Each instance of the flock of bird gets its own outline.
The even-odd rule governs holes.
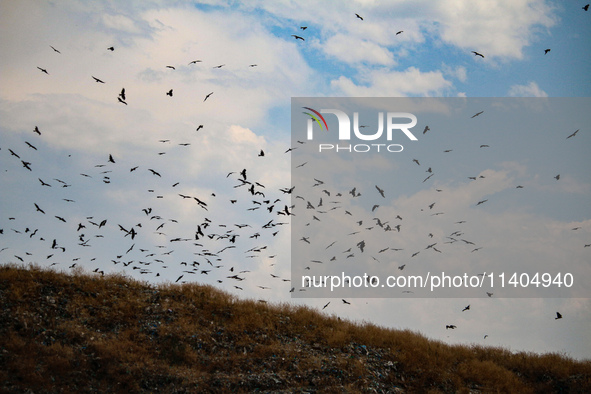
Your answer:
[[[0,154],[8,154],[12,163],[4,171],[20,171],[19,177],[33,179],[39,183],[30,205],[36,219],[28,223],[22,218],[13,216],[1,218],[0,238],[10,231],[27,242],[42,246],[33,248],[38,252],[23,250],[10,253],[11,245],[0,248],[2,261],[37,262],[68,269],[95,264],[93,272],[103,276],[106,269],[93,258],[83,261],[82,251],[97,245],[105,250],[113,249],[111,258],[112,270],[131,270],[152,278],[160,277],[165,272],[175,272],[176,282],[198,281],[206,275],[219,283],[230,282],[235,289],[244,290],[244,280],[258,280],[257,288],[269,290],[268,280],[286,284],[290,292],[307,290],[273,272],[264,281],[260,274],[253,278],[246,259],[275,261],[277,254],[258,238],[269,241],[290,224],[291,216],[299,215],[310,224],[322,222],[328,214],[346,215],[359,229],[354,244],[337,251],[326,263],[372,253],[372,260],[388,259],[390,253],[406,253],[405,262],[396,268],[401,271],[410,266],[419,253],[445,253],[446,248],[459,245],[467,246],[472,254],[483,248],[468,239],[461,229],[454,228],[442,240],[432,241],[433,233],[425,234],[429,241],[421,250],[408,251],[389,245],[372,249],[367,242],[375,231],[398,233],[403,232],[403,212],[391,218],[379,217],[380,199],[386,199],[384,188],[377,184],[370,192],[353,187],[349,190],[332,190],[326,181],[313,178],[311,187],[319,191],[320,195],[309,196],[298,194],[298,186],[286,186],[277,190],[270,190],[246,168],[236,168],[226,174],[228,185],[235,193],[231,199],[222,201],[216,194],[196,195],[184,190],[180,181],[165,173],[156,166],[149,167],[141,163],[131,163],[105,151],[103,161],[66,178],[57,173],[48,178],[37,173],[44,167],[38,146],[52,133],[52,129],[32,124],[30,134],[21,146],[0,146]],[[78,204],[68,190],[102,184],[106,187],[115,182],[133,182],[132,176],[138,176],[136,183],[145,182],[145,193],[152,197],[154,206],[139,206],[129,215],[132,219],[120,217],[99,217],[90,209],[82,220],[78,214],[67,215],[72,205]],[[166,216],[159,200],[171,199],[168,204],[185,204],[202,212],[199,218],[191,218],[192,233],[181,233],[180,219]],[[223,222],[209,215],[210,209],[231,210],[240,201],[247,212],[256,212],[249,223]],[[348,199],[358,199],[362,193],[378,201],[372,204],[370,216],[356,217],[343,207]],[[53,227],[60,225],[59,234],[70,234],[69,239],[62,239],[38,224],[43,221]],[[195,257],[178,259],[174,247],[181,243]],[[117,102],[126,105],[130,104],[124,87],[117,87]],[[314,241],[304,235],[292,243],[292,248],[302,248]],[[420,210],[432,216],[444,214],[434,209],[438,201],[434,201]],[[428,166],[423,183],[431,179],[436,170]],[[266,153],[261,149],[251,155],[265,161]],[[336,240],[322,248],[331,251],[339,246]],[[178,140],[175,145],[187,148],[192,142]],[[109,84],[104,79],[89,75],[98,84]],[[162,146],[172,146],[171,139],[160,139]],[[474,207],[484,204],[489,200],[474,201]],[[38,70],[51,77],[47,69],[37,66]],[[469,177],[473,182],[485,177],[481,175]],[[203,60],[192,60],[187,64],[195,66]],[[203,103],[211,98],[214,91],[204,96]],[[292,34],[296,40],[306,41],[303,36]],[[456,324],[446,324],[445,329],[456,329]],[[62,56],[62,51],[50,46],[56,54]],[[168,152],[159,150],[154,155],[162,156]],[[165,94],[173,99],[172,87]],[[291,153],[296,147],[290,147],[283,154]],[[471,51],[476,56],[484,58],[482,53]],[[412,163],[424,167],[417,158]],[[115,53],[115,47],[111,46],[105,49]],[[343,305],[351,305],[350,301],[342,299]],[[489,144],[481,144],[480,149],[488,148]],[[460,311],[470,311],[470,304]],[[459,226],[465,221],[459,220],[454,223]],[[361,21],[365,19],[358,14],[354,15]],[[431,130],[426,125],[423,135]],[[212,67],[218,69],[226,65],[221,64]],[[573,138],[578,130],[565,138]],[[205,127],[199,124],[196,133]],[[319,259],[313,262],[318,264],[325,263]],[[556,320],[563,317],[557,311]],[[471,117],[481,116],[482,110]],[[176,70],[175,66],[167,65],[169,69]],[[110,243],[100,242],[105,237]],[[295,165],[295,170],[305,165]],[[233,257],[226,257],[232,250]],[[235,257],[242,256],[242,262]],[[322,309],[329,307],[329,301]]]
[[[446,214],[436,209],[438,203],[437,199],[421,208],[416,212],[393,212],[388,205],[383,206],[390,216],[382,216],[382,200],[387,202],[385,188],[377,184],[367,190],[363,190],[358,186],[345,190],[331,189],[329,181],[307,175],[310,179],[305,194],[296,194],[299,188],[295,188],[293,229],[304,233],[293,239],[294,247],[302,250],[307,247],[310,251],[303,260],[297,262],[303,266],[302,271],[314,278],[314,283],[306,281],[301,288],[292,287],[291,291],[313,292],[326,290],[324,286],[316,283],[316,279],[335,274],[334,267],[342,267],[350,258],[354,265],[361,265],[370,276],[372,263],[391,265],[393,261],[405,262],[397,266],[398,271],[411,270],[419,253],[445,254],[453,248],[458,248],[467,253],[474,253],[483,249],[461,229],[466,220],[456,220],[445,236],[433,235],[440,233],[441,225],[434,222],[432,231],[425,234],[425,243],[423,247],[409,251],[395,244],[404,230],[404,220],[407,216],[420,215],[435,217]],[[428,174],[424,180],[419,174],[417,182],[425,183],[435,175],[437,168],[429,165],[422,174]],[[372,208],[356,214],[351,208],[355,205],[367,206]],[[486,177],[480,174],[475,176],[466,176],[470,182],[479,182]],[[474,201],[471,207],[476,208],[488,202],[488,198]],[[410,161],[420,167],[426,167],[420,159],[414,158]],[[305,166],[309,162],[299,163],[292,164],[295,170]],[[423,273],[425,265],[419,264],[419,268],[410,274]],[[421,133],[425,136],[432,129],[427,124]],[[473,119],[482,115],[485,111],[480,111],[469,117]],[[579,129],[565,137],[565,141],[575,136]],[[453,324],[446,324],[445,329],[454,329],[458,327]],[[494,296],[493,292],[483,291],[489,299]],[[480,149],[490,148],[489,144],[479,144]],[[412,294],[414,291],[406,289],[400,293]],[[470,304],[459,311],[470,311]],[[446,192],[442,189],[435,188],[437,194]],[[524,189],[523,185],[517,184],[514,189]],[[351,304],[348,300],[342,299],[342,304]],[[554,179],[559,180],[561,175],[556,175]],[[453,152],[450,148],[443,153]],[[573,232],[582,227],[574,227]],[[382,236],[390,231],[390,236]],[[563,317],[558,313],[556,319]],[[328,308],[330,301],[323,308]],[[583,246],[590,247],[591,243]],[[335,230],[340,227],[342,231]]]

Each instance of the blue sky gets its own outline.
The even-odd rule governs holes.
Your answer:
[[[0,182],[0,262],[32,262],[68,272],[73,263],[87,271],[121,272],[152,283],[194,281],[213,284],[243,297],[289,302],[291,237],[288,224],[262,229],[268,221],[290,222],[275,211],[292,202],[281,190],[291,183],[290,126],[292,97],[568,97],[588,97],[591,89],[589,43],[591,14],[582,9],[586,2],[532,1],[391,1],[314,2],[310,1],[190,2],[0,2]],[[469,229],[486,245],[480,256],[490,262],[513,253],[527,254],[543,243],[553,258],[590,262],[591,244],[591,180],[589,174],[589,122],[582,122],[553,132],[519,134],[509,128],[497,131],[483,130],[473,138],[460,139],[453,129],[440,130],[434,124],[420,148],[409,147],[396,166],[411,177],[401,177],[388,206],[414,218],[417,232],[428,224],[415,214],[432,201],[435,186],[451,190],[448,199],[437,202],[460,215],[460,203],[490,192],[493,197],[481,210],[468,209]],[[579,358],[589,358],[590,300],[578,299],[486,299],[354,300],[349,307],[335,298],[326,312],[392,327],[408,328],[450,343],[473,343],[540,352],[561,352]],[[438,170],[432,186],[414,181],[425,172],[411,161],[415,154]],[[265,196],[252,196],[239,180],[243,168]],[[476,191],[465,178],[480,174],[491,180]],[[422,233],[405,232],[409,247],[422,247]],[[501,233],[515,237],[515,244],[503,248]],[[323,307],[325,299],[290,301]],[[326,173],[336,186],[343,174]],[[514,194],[515,183],[525,185],[521,197]],[[243,282],[226,278],[242,270]],[[277,201],[275,210],[268,213],[266,200]],[[119,227],[139,233],[133,241]],[[208,236],[194,240],[199,225]],[[529,249],[517,244],[528,233]],[[460,328],[452,333],[443,327],[451,322]],[[124,87],[127,105],[116,100]],[[452,223],[443,223],[436,229],[443,234]],[[459,312],[471,302],[472,315]],[[53,239],[67,250],[51,249]],[[108,221],[101,229],[89,222]],[[566,318],[553,320],[558,309]],[[230,243],[228,234],[238,236],[235,244]],[[205,211],[193,197],[208,204]],[[453,152],[444,154],[448,141]],[[477,146],[490,144],[486,153]],[[484,126],[488,118],[476,118]],[[577,136],[565,138],[579,128]],[[31,163],[29,172],[22,161]]]

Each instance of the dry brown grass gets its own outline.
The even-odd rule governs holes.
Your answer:
[[[45,393],[50,392],[292,392],[311,391],[334,392],[524,392],[591,392],[591,363],[577,361],[555,354],[512,353],[504,349],[487,347],[450,346],[407,330],[392,330],[365,323],[355,323],[324,315],[312,308],[264,304],[251,300],[242,300],[209,286],[192,284],[153,286],[116,275],[102,277],[86,275],[80,271],[67,275],[33,267],[5,266],[0,268],[0,391]]]

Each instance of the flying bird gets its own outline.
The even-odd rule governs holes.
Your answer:
[[[330,300],[328,303],[323,306],[322,310],[326,309],[328,307],[330,303]]]
[[[114,51],[114,47],[112,46],[110,47],[108,47],[107,50],[112,51]]]
[[[171,89],[165,94],[168,95],[171,97],[173,96],[173,89]]]
[[[51,48],[56,52],[61,54],[61,52],[52,46],[50,45]]]
[[[588,11],[590,4],[588,4],[584,6],[581,8],[585,11]]]
[[[177,69],[173,66],[168,66],[170,65],[166,66],[166,68],[169,68],[174,70]]]
[[[105,82],[93,76],[92,77],[95,81],[95,82],[99,83],[103,83],[104,84]]]
[[[568,139],[570,138],[573,137],[578,133],[579,129],[578,129],[573,133],[571,134],[567,137],[565,138]]]
[[[36,67],[44,73],[48,74],[47,70],[39,67]]]
[[[382,197],[385,198],[384,191],[384,190],[380,188],[376,185],[375,186],[376,188]]]
[[[469,305],[465,307],[464,308],[462,311],[462,312],[468,310],[470,310],[470,305]]]
[[[552,50],[550,49],[545,49],[544,52],[545,55]]]
[[[222,65],[215,66],[212,68],[218,68],[219,69],[223,67],[224,66],[226,65],[224,64],[220,64]]]
[[[355,14],[358,19],[363,20],[364,20],[363,17],[362,17],[358,14],[357,13]]]
[[[190,65],[191,64],[195,64],[199,62],[203,62],[200,60],[195,60],[193,61],[192,61],[188,64]]]
[[[485,56],[480,53],[475,51],[471,51],[475,56],[479,56],[483,58],[485,58],[483,57]]]
[[[477,113],[472,116],[471,118],[472,118],[476,117],[480,115],[485,111],[481,111]]]
[[[555,320],[561,319],[562,317],[562,315],[558,312],[556,312],[556,315]]]
[[[204,102],[211,96],[214,92],[211,92],[205,96]]]
[[[395,34],[398,35],[400,34],[403,33],[403,31],[399,31]]]
[[[302,37],[297,35],[292,35],[294,34],[290,35],[295,38],[297,41],[298,39],[304,41],[306,40]]]
[[[35,126],[34,131],[36,133],[39,135],[41,135],[41,133],[37,126]]]
[[[28,162],[27,162],[23,160],[21,160],[21,161],[23,165],[23,167],[24,167],[30,171],[32,171],[31,167],[30,169],[30,164],[32,163]]]
[[[342,299],[342,302],[345,304],[349,304],[350,306],[351,303],[344,299]]]

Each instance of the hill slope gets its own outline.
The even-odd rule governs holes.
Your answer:
[[[67,275],[32,267],[0,266],[0,391],[21,392],[112,392],[125,390],[132,392],[344,392],[591,392],[591,362],[578,362],[555,354],[539,355],[524,353],[514,354],[504,349],[445,345],[411,332],[384,329],[368,324],[356,324],[324,315],[312,309],[242,300],[208,286],[193,284],[153,286],[118,276]]]

